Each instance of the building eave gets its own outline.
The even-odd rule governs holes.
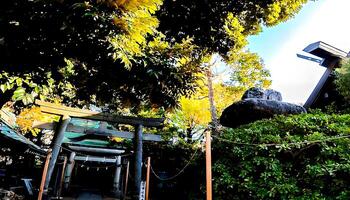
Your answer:
[[[328,44],[321,41],[310,44],[305,49],[304,47],[303,51],[326,60],[327,59],[335,59],[333,58],[343,59],[347,57],[348,55],[348,53],[344,51],[334,47]],[[323,63],[320,64],[323,66],[325,66],[321,64]]]
[[[322,66],[327,68],[327,69],[314,89],[304,105],[305,108],[308,108],[312,106],[312,105],[320,95],[320,93],[325,84],[328,79],[334,68],[338,67],[338,63],[339,61],[348,57],[348,53],[344,51],[334,47],[328,44],[321,41],[310,44],[306,47],[303,51],[323,59],[323,61],[319,64]]]

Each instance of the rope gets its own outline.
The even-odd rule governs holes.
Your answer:
[[[29,148],[23,153],[26,153],[34,155],[44,159],[45,157],[46,159],[46,155],[43,155],[35,152]]]
[[[170,177],[166,178],[161,178],[154,170],[151,164],[150,167],[150,168],[154,176],[158,179],[162,181],[168,181],[176,178],[184,172],[186,168],[190,165],[198,151],[198,149],[196,149],[196,150],[184,167],[174,175]]]
[[[346,135],[338,136],[330,138],[328,138],[321,140],[315,140],[298,142],[282,143],[246,143],[242,143],[236,142],[216,136],[213,135],[212,137],[224,142],[225,142],[237,145],[246,146],[265,146],[270,147],[274,146],[287,145],[295,145],[308,144],[319,143],[329,141],[346,138],[350,138],[350,135]]]
[[[76,165],[80,166],[81,167],[91,168],[102,169],[115,167],[117,165],[114,164],[102,166],[88,166],[83,164],[85,163],[77,163]]]

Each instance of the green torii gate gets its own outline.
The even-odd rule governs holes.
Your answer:
[[[33,127],[55,130],[55,136],[51,146],[52,150],[52,155],[49,163],[44,187],[44,191],[47,191],[51,178],[64,138],[65,132],[71,132],[95,135],[104,136],[113,136],[130,139],[134,140],[135,157],[134,182],[134,186],[137,193],[139,192],[141,180],[142,158],[142,140],[155,141],[161,141],[162,139],[159,135],[143,134],[143,127],[159,127],[163,125],[164,119],[162,118],[147,118],[123,116],[115,116],[110,114],[81,109],[74,108],[37,100],[35,104],[40,106],[42,112],[61,116],[60,121],[58,124],[51,123],[35,122]],[[94,128],[74,125],[70,122],[72,118],[77,118],[82,120],[99,121],[101,122],[98,128]],[[130,125],[135,126],[135,133],[119,131],[112,127],[107,128],[107,122]]]

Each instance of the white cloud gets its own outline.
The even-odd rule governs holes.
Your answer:
[[[296,29],[292,35],[280,47],[277,54],[270,60],[265,60],[266,65],[271,72],[273,83],[271,87],[281,92],[285,101],[297,103],[304,103],[317,83],[325,69],[317,64],[309,61],[298,58],[295,54],[302,52],[302,49],[312,42],[323,41],[331,45],[346,51],[350,51],[350,25],[347,23],[350,18],[350,11],[349,13],[350,4],[350,0],[326,0],[315,2],[318,3],[322,3],[319,9],[314,11],[310,18],[306,19],[304,23],[300,26],[294,28]]]

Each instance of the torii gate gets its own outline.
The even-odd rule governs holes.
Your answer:
[[[51,178],[60,150],[64,138],[64,134],[66,131],[105,136],[113,136],[130,139],[133,138],[134,142],[135,155],[134,172],[134,186],[138,195],[140,189],[142,170],[142,140],[155,141],[161,141],[162,139],[159,135],[143,134],[143,127],[159,127],[163,125],[164,119],[162,118],[147,118],[123,116],[115,116],[110,114],[81,109],[79,109],[37,100],[35,104],[40,106],[42,112],[61,116],[60,121],[56,128],[54,123],[49,124],[40,122],[35,122],[34,127],[55,130],[55,136],[51,146],[52,150],[52,155],[49,163],[44,187],[44,191],[47,192]],[[135,133],[120,131],[113,129],[107,129],[107,127],[101,126],[98,128],[88,128],[70,124],[71,118],[76,118],[99,121],[130,125],[135,126]]]

